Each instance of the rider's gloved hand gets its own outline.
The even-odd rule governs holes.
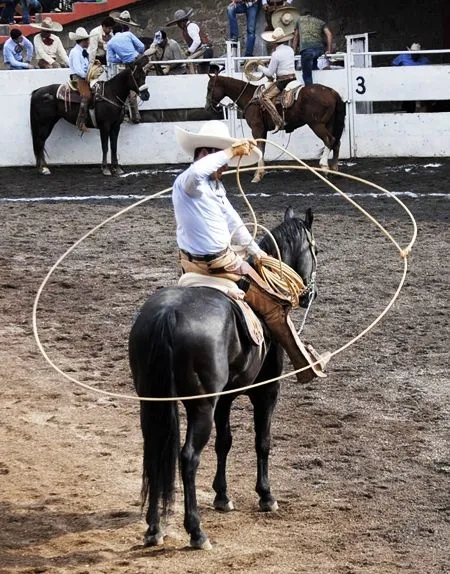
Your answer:
[[[250,154],[252,150],[257,144],[255,140],[251,139],[243,139],[245,140],[240,140],[236,142],[229,148],[226,151],[229,158],[245,156]]]

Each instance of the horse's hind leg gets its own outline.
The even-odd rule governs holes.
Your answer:
[[[109,127],[110,126],[100,126],[100,133],[102,149],[102,164],[101,171],[104,176],[111,176],[112,172],[108,166],[107,158],[108,154]]]
[[[335,171],[338,171],[339,158],[340,146],[340,141],[335,143],[333,147],[333,153],[332,160],[330,164],[330,168]]]
[[[124,173],[123,169],[119,166],[118,161],[117,152],[118,138],[120,130],[120,122],[117,122],[117,124],[113,125],[111,129],[110,135],[111,157],[111,165],[114,175],[121,175]]]
[[[226,512],[234,509],[233,503],[228,497],[227,493],[226,466],[227,456],[231,448],[232,442],[232,438],[230,426],[230,410],[233,399],[228,396],[222,396],[219,400],[215,412],[216,439],[215,443],[215,447],[217,459],[217,468],[215,477],[213,483],[213,487],[216,493],[214,501],[214,508],[218,510]]]
[[[181,452],[180,460],[181,464],[181,472],[184,489],[184,499],[185,511],[184,526],[190,537],[190,545],[194,548],[207,550],[211,548],[207,535],[202,531],[198,512],[195,481],[201,453],[210,436],[213,422],[213,404],[209,401],[195,400],[197,401],[188,401],[185,405],[187,416],[187,425],[186,440]]]
[[[257,480],[255,489],[260,498],[259,503],[261,511],[276,511],[278,508],[278,503],[271,493],[268,472],[269,458],[271,435],[271,424],[273,412],[276,404],[278,394],[279,384],[275,383],[249,393],[254,410],[255,447],[257,456]]]
[[[258,163],[257,169],[254,174],[253,178],[250,183],[259,183],[264,176],[265,174],[264,154],[265,152],[265,142],[258,142],[258,148],[260,149],[261,153],[261,158]],[[253,133],[253,137],[260,137],[262,136],[255,136]],[[266,138],[267,134],[266,133],[263,137]]]
[[[51,133],[59,118],[58,116],[45,125],[39,125],[37,134],[35,142],[35,150],[36,165],[38,172],[42,175],[50,175],[51,173],[46,161],[45,156],[45,143]]]
[[[320,167],[327,169],[329,168],[328,159],[332,149],[335,142],[335,138],[331,134],[324,123],[316,124],[310,125],[310,127],[315,134],[322,140],[325,146],[323,153],[319,162]]]

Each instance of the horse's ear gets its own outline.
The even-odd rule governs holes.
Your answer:
[[[306,210],[305,217],[305,224],[307,228],[311,229],[313,221],[313,213],[311,208],[309,208]]]
[[[293,208],[290,206],[286,209],[284,217],[284,221],[289,221],[287,220],[291,219],[295,218],[295,216]]]
[[[210,64],[209,68],[209,72],[208,74],[210,78],[213,78],[221,73],[225,68],[225,66],[220,66],[216,64]]]

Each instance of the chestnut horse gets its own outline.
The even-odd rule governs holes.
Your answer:
[[[283,110],[278,106],[279,113],[284,117],[286,123],[285,132],[290,133],[299,127],[306,125],[324,142],[325,148],[320,161],[321,167],[337,170],[341,137],[345,126],[346,107],[340,95],[332,88],[319,84],[312,84],[301,88],[299,96],[291,107]],[[275,129],[273,121],[268,113],[261,108],[257,98],[253,99],[258,86],[235,78],[224,76],[215,73],[210,75],[207,90],[206,109],[218,112],[221,100],[225,97],[230,98],[240,109],[250,128],[255,139],[261,138],[266,139],[268,131]],[[252,182],[256,183],[260,181],[264,175],[264,163],[263,155]],[[264,156],[265,145],[263,141],[258,144]],[[333,156],[329,166],[327,161],[332,150]]]

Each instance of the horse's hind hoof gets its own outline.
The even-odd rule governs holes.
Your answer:
[[[51,172],[49,168],[47,167],[43,167],[39,169],[39,174],[44,175],[51,175]]]
[[[218,501],[214,501],[214,506],[215,510],[217,510],[221,512],[229,512],[234,510],[234,505],[232,501],[228,500],[216,500]]]
[[[144,546],[146,547],[155,546],[159,546],[164,544],[163,535],[160,533],[152,535],[146,535],[144,539]]]
[[[195,549],[206,550],[211,550],[212,546],[207,536],[206,535],[202,535],[198,540],[193,540],[191,537],[190,544],[191,548]]]
[[[264,501],[260,500],[259,505],[261,511],[266,512],[275,512],[279,509],[278,504],[276,500],[272,500]]]
[[[112,174],[112,173],[109,167],[103,167],[102,170],[102,174],[105,176],[111,176]]]

